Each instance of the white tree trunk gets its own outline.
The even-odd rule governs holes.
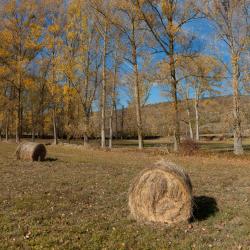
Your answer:
[[[112,94],[112,103],[110,112],[109,127],[109,146],[110,150],[112,148],[113,136],[113,120],[115,108],[116,100],[115,101],[116,97],[116,71],[115,69],[114,80],[113,78]]]
[[[34,114],[33,105],[31,109],[32,115],[32,142],[36,141],[35,140],[35,127]]]
[[[189,135],[192,140],[194,139],[193,133],[193,129],[191,119],[190,109],[189,102],[189,84],[187,84],[186,89],[186,110],[188,118],[188,119]]]
[[[132,51],[133,65],[135,78],[134,89],[135,103],[136,111],[137,127],[138,141],[138,145],[139,149],[143,149],[143,134],[142,127],[141,108],[141,104],[140,97],[141,99],[140,93],[139,84],[139,76],[137,58],[137,50],[135,38],[135,27],[133,22],[132,24]]]
[[[199,141],[200,137],[199,130],[199,96],[198,91],[196,88],[195,97],[194,103],[195,115],[195,130],[196,132],[195,137],[196,141]]]
[[[232,54],[232,59],[231,57],[233,76],[232,82],[233,88],[233,106],[234,132],[234,154],[239,155],[243,154],[244,153],[242,145],[242,134],[241,127],[240,108],[240,103],[239,84],[239,73],[238,56],[233,51]]]
[[[109,148],[111,149],[112,148],[113,140],[113,124],[112,126],[113,120],[113,116],[111,113],[109,120]],[[112,109],[111,112],[112,113],[113,113]]]
[[[106,115],[106,59],[107,51],[106,53],[107,47],[107,21],[105,24],[104,38],[103,57],[103,61],[102,84],[101,103],[101,147],[104,148],[106,147],[106,138],[105,131],[106,125],[105,127]]]
[[[53,110],[53,129],[54,143],[56,146],[58,143],[57,131],[56,120],[56,112],[54,107]]]
[[[194,139],[193,132],[192,124],[191,119],[190,112],[189,108],[187,109],[188,119],[189,133],[190,138],[193,140]]]

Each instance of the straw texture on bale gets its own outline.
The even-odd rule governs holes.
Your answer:
[[[186,172],[180,167],[173,163],[165,161],[160,161],[155,164],[155,166],[144,170],[138,175],[130,186],[129,195],[129,207],[131,215],[135,220],[143,222],[151,222],[171,224],[187,221],[192,217],[192,187],[190,179]]]
[[[26,142],[19,144],[16,151],[16,156],[18,160],[35,161],[44,161],[46,156],[46,148],[44,144],[40,144],[32,142]]]

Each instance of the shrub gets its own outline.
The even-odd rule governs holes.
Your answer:
[[[180,148],[180,152],[185,155],[192,155],[199,151],[199,144],[195,141],[189,138],[186,139],[181,142]]]

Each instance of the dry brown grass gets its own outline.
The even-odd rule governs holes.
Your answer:
[[[13,158],[16,146],[15,144],[0,143],[0,249],[47,249],[126,250],[132,249],[139,250],[148,250],[171,249],[175,250],[190,249],[204,250],[211,249],[226,249],[230,250],[241,249],[249,249],[250,219],[250,188],[250,156],[238,157],[227,157],[227,155],[209,156],[210,155],[180,156],[170,154],[162,156],[168,160],[182,166],[192,179],[194,202],[194,218],[192,224],[160,225],[154,226],[136,222],[128,217],[128,190],[132,179],[146,167],[152,166],[161,156],[144,151],[138,152],[117,150],[109,152],[94,150],[82,150],[61,146],[48,146],[49,160],[42,162],[34,162],[18,161]]]

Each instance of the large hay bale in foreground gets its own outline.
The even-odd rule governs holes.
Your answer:
[[[129,207],[132,217],[138,221],[147,222],[155,222],[171,224],[186,221],[192,216],[192,187],[190,179],[183,169],[173,163],[165,161],[161,161],[156,163],[154,167],[143,170],[135,179],[130,188],[129,193]]]
[[[16,151],[16,156],[18,160],[37,161],[43,161],[45,160],[46,152],[46,148],[44,144],[40,144],[32,142],[25,142],[20,144],[19,144]]]

